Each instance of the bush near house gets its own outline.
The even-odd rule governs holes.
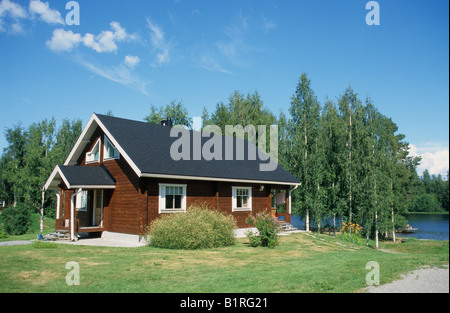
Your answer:
[[[235,219],[230,215],[225,214],[214,209],[205,204],[196,204],[189,207],[185,213],[179,213],[168,214],[156,220],[151,224],[149,233],[150,235],[150,246],[171,249],[184,249],[189,250],[211,248],[234,245],[236,240],[233,231],[237,227]]]
[[[3,224],[4,230],[10,235],[21,235],[25,234],[28,230],[32,222],[31,218],[31,214],[30,210],[26,207],[19,204],[15,207],[11,206],[3,210],[0,216],[0,224]]]
[[[8,235],[3,224],[4,223],[0,223],[0,239],[4,239],[8,238]]]
[[[278,243],[278,234],[281,230],[278,223],[277,219],[266,209],[263,213],[258,213],[254,216],[250,215],[246,222],[249,224],[253,223],[259,232],[259,236],[255,236],[253,233],[249,233],[250,245],[254,247],[261,245],[261,246],[270,248],[275,247]]]

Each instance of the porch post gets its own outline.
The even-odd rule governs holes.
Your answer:
[[[56,211],[56,219],[59,219],[60,217],[60,198],[61,200],[60,190],[56,190],[58,191],[55,191],[55,194],[57,198]]]
[[[294,188],[290,189],[289,190],[289,198],[288,209],[290,215],[292,210],[291,199],[291,195],[292,191],[293,191],[298,188],[299,185],[296,185]]]
[[[71,197],[71,203],[70,222],[70,239],[71,241],[75,241],[74,224],[74,220],[75,202],[75,198],[82,190],[82,188],[79,188]]]

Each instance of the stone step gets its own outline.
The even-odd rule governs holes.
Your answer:
[[[285,223],[280,223],[281,230],[284,232],[298,231],[297,230],[299,229],[295,227],[294,228],[292,224],[284,222]]]

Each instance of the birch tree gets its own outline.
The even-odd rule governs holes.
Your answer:
[[[310,231],[310,211],[317,203],[318,174],[313,172],[313,167],[315,160],[314,152],[317,147],[316,142],[319,128],[320,106],[314,93],[310,85],[310,81],[306,74],[302,74],[297,85],[296,90],[291,99],[290,112],[291,117],[290,124],[290,131],[292,135],[292,174],[298,178],[302,183],[302,188],[297,192],[296,205],[296,214],[304,213],[306,218],[305,225],[307,231]]]

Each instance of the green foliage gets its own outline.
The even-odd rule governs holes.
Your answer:
[[[250,241],[250,245],[254,247],[260,245],[266,247],[272,248],[278,245],[278,234],[281,230],[278,223],[277,219],[271,215],[267,210],[261,213],[257,213],[256,216],[250,215],[246,222],[249,224],[253,224],[257,229],[260,234],[256,236],[251,233],[248,236]]]
[[[1,221],[0,223],[0,239],[4,239],[8,238],[8,233],[7,233],[4,225]]]
[[[144,120],[149,123],[160,125],[161,121],[169,117],[172,119],[173,125],[183,125],[189,128],[192,126],[192,122],[189,117],[187,109],[183,105],[181,101],[175,102],[177,101],[171,101],[171,103],[164,107],[162,106],[158,108],[151,104],[150,110],[150,114],[145,117]]]
[[[425,194],[420,194],[415,197],[411,205],[410,210],[414,212],[433,212],[440,211],[441,207],[438,201],[434,195],[432,194],[427,194],[423,193]]]
[[[216,125],[220,128],[223,135],[226,135],[226,125],[236,126],[239,125],[244,128],[247,126],[251,125],[255,127],[256,134],[255,143],[259,145],[258,125],[266,125],[266,147],[270,148],[270,125],[276,124],[276,117],[271,113],[269,109],[264,106],[264,103],[257,92],[245,95],[235,91],[230,95],[228,104],[220,103],[216,105],[216,110],[210,115],[204,108],[202,116],[204,126],[209,125]],[[246,132],[243,139],[248,139]],[[238,136],[235,132],[232,136]]]
[[[416,195],[408,208],[410,212],[432,212],[449,211],[449,174],[447,171],[447,179],[443,180],[442,175],[430,175],[429,170],[424,170],[422,177],[416,177],[417,181],[415,187]]]
[[[362,237],[363,228],[359,224],[353,223],[348,223],[342,222],[341,234],[337,236],[339,237],[339,239],[353,243],[363,245],[365,242],[363,238]]]
[[[150,246],[169,249],[184,249],[189,250],[211,248],[233,245],[235,244],[235,239],[233,231],[237,227],[236,222],[233,217],[213,209],[205,204],[197,204],[189,207],[185,214],[174,213],[165,215],[153,222],[150,227]]]
[[[18,205],[15,207],[9,207],[3,210],[0,216],[0,223],[4,225],[4,230],[10,235],[21,235],[25,234],[28,230],[31,224],[31,214],[30,210],[22,205]]]
[[[62,164],[69,154],[81,131],[81,120],[71,122],[65,119],[60,128],[56,129],[56,120],[53,118],[49,120],[46,119],[40,122],[31,124],[26,130],[19,124],[11,128],[6,129],[5,136],[8,144],[0,160],[0,200],[5,200],[7,204],[14,203],[22,203],[36,212],[40,210],[42,199],[42,187],[56,164]],[[47,191],[44,195],[44,208],[51,208],[48,210],[44,210],[45,214],[54,217],[54,194]]]

